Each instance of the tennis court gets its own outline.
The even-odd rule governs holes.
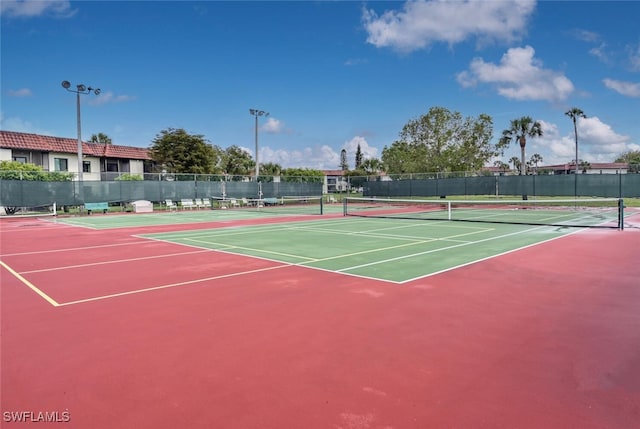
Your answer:
[[[278,262],[398,283],[403,283],[484,259],[568,234],[571,230],[544,226],[528,227],[517,225],[489,225],[431,222],[401,219],[397,220],[344,218],[340,220],[303,222],[291,222],[284,224],[250,226],[147,235],[143,237],[201,248],[266,259]]]
[[[321,196],[301,198],[277,199],[275,204],[266,205],[262,203],[258,204],[257,200],[251,200],[253,205],[231,205],[232,199],[218,200],[215,206],[224,208],[215,210],[205,209],[196,209],[169,211],[159,211],[151,213],[131,213],[120,216],[103,216],[99,215],[70,217],[61,217],[60,222],[72,225],[96,229],[106,229],[140,227],[159,225],[194,224],[212,222],[233,222],[239,220],[258,220],[268,218],[281,219],[286,216],[317,216],[323,214],[334,214],[341,213],[343,209],[341,205],[322,204]]]
[[[640,423],[640,337],[639,286],[640,214],[633,208],[624,214],[625,229],[532,224],[530,209],[524,223],[430,220],[423,213],[451,216],[451,207],[422,209],[410,204],[355,201],[352,207],[325,204],[322,214],[251,208],[55,218],[1,220],[2,244],[0,254],[2,329],[2,411],[33,420],[33,413],[70,417],[69,427],[120,428],[190,427],[195,428],[423,428],[427,427],[630,428]],[[594,226],[615,224],[616,211],[594,208]],[[567,222],[585,222],[585,212]],[[488,216],[487,206],[475,215]],[[23,427],[13,419],[7,427]]]

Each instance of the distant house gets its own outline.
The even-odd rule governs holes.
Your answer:
[[[9,131],[0,131],[0,160],[5,160],[32,163],[41,167],[46,171],[53,171],[78,173],[78,145],[76,139],[47,136],[42,135]],[[147,149],[128,146],[82,142],[82,149],[83,160],[82,167],[82,179],[89,181],[112,180],[123,173],[138,174],[150,173],[153,165]]]
[[[337,169],[339,170],[322,170],[324,174],[325,178],[323,193],[330,193],[343,192],[347,190],[348,183],[344,175],[345,171]]]
[[[578,174],[627,174],[629,166],[628,163],[614,163],[589,163],[587,167],[583,168],[579,166],[578,170]],[[553,171],[554,174],[575,174],[575,163],[567,164],[563,164],[541,167],[539,168]]]
[[[624,174],[628,173],[629,167],[628,163],[589,163],[587,168],[579,167],[578,174]],[[548,165],[542,165],[532,169],[532,171],[537,171],[537,174],[551,174],[555,175],[568,174],[575,174],[575,164],[571,163],[566,164]],[[504,170],[499,167],[491,166],[483,167],[483,171],[489,172],[493,175],[517,175],[520,173],[510,169]]]

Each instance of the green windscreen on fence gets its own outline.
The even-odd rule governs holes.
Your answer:
[[[366,181],[363,186],[363,196],[392,197],[435,197],[485,195],[508,196],[565,196],[614,198],[633,197],[640,197],[640,174],[584,174],[574,175],[563,175],[491,176],[470,177],[386,180]]]
[[[323,193],[323,183],[291,182],[236,182],[214,181],[153,181],[149,180],[133,181],[68,181],[58,182],[50,181],[0,180],[0,206],[11,207],[32,207],[48,205],[55,203],[59,206],[70,206],[96,202],[123,203],[139,200],[146,200],[154,202],[162,202],[168,199],[175,200],[201,198],[214,198],[223,196],[241,198],[274,198],[290,196],[317,196]]]

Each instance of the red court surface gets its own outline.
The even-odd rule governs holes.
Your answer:
[[[119,428],[328,428],[332,429],[469,428],[540,428],[623,429],[640,427],[640,228],[635,215],[635,226],[624,231],[588,230],[404,285],[400,285],[136,238],[133,233],[164,231],[166,227],[97,231],[27,219],[1,222],[1,392],[2,428],[45,427],[106,429]],[[28,285],[34,286],[54,302],[47,301]],[[67,421],[43,423],[44,418]]]

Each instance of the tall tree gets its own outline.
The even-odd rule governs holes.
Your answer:
[[[249,175],[255,166],[255,161],[250,153],[236,145],[232,145],[225,149],[221,162],[221,167],[223,172],[229,175],[240,176]]]
[[[578,151],[578,143],[577,120],[579,118],[586,118],[586,116],[582,110],[576,107],[573,107],[564,113],[572,120],[574,128],[575,144],[575,159],[576,165],[575,170],[575,174],[578,174],[578,166],[579,162]]]
[[[636,151],[630,151],[623,153],[617,158],[616,157],[615,162],[619,162],[623,163],[625,162],[629,164],[629,173],[640,173],[640,150]]]
[[[346,149],[342,149],[341,151],[340,160],[340,168],[342,171],[346,171],[350,169],[349,168],[347,160],[347,154]]]
[[[288,168],[282,170],[282,180],[285,182],[293,182],[316,183],[320,183],[324,181],[324,172],[320,170],[313,169],[307,168]]]
[[[367,158],[361,163],[361,168],[367,175],[376,174],[382,171],[383,167],[382,163],[379,159],[375,158]]]
[[[360,144],[358,144],[355,156],[355,169],[358,170],[361,168],[362,163],[363,159],[363,155],[362,153]]]
[[[386,168],[388,173],[393,174],[397,174],[421,172],[426,172],[423,159],[427,156],[422,146],[412,145],[405,141],[396,141],[390,147],[384,146],[382,153],[382,161]]]
[[[105,134],[103,133],[99,133],[97,134],[93,134],[90,139],[89,142],[93,143],[109,145],[112,144],[112,139]]]
[[[518,142],[521,149],[520,172],[521,176],[526,174],[526,168],[525,149],[527,137],[541,137],[543,133],[541,125],[538,121],[534,121],[531,117],[527,116],[520,117],[522,118],[512,120],[510,124],[510,128],[503,131],[500,143],[504,148],[512,141]]]
[[[500,152],[502,146],[491,144],[493,129],[492,119],[489,115],[482,114],[476,118],[463,118],[459,112],[453,112],[443,107],[431,107],[427,114],[410,121],[405,125],[400,133],[400,138],[389,147],[384,148],[382,154],[382,160],[387,172],[392,174],[407,173],[451,171],[479,171],[487,161]]]
[[[210,174],[214,172],[216,160],[214,148],[206,141],[202,135],[192,135],[188,133],[183,129],[176,129],[170,128],[160,132],[153,141],[149,149],[149,153],[151,157],[157,164],[166,168],[168,172],[177,173]]]

